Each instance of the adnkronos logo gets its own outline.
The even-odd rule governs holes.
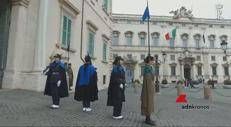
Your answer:
[[[184,104],[180,107],[185,110],[190,110],[194,109],[199,110],[209,110],[209,105],[200,105],[188,104],[188,102],[187,97],[185,93],[183,93],[179,95],[176,99],[176,103],[179,104]]]

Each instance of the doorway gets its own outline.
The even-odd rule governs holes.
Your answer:
[[[9,0],[1,0],[0,9],[0,90],[2,87],[2,83],[4,74],[5,66],[6,68],[7,56],[8,40],[9,36],[10,20],[11,9],[10,2]]]
[[[184,78],[187,80],[191,79],[191,69],[190,65],[185,65],[184,68]]]

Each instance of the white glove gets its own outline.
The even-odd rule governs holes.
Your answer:
[[[120,88],[123,89],[123,84],[120,84]]]
[[[59,80],[57,83],[58,88],[61,84],[61,81]]]

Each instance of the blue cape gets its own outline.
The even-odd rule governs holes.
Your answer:
[[[89,83],[91,79],[95,73],[96,71],[94,66],[93,65],[89,65],[85,66],[86,65],[82,65],[79,70],[77,79],[77,83],[76,85],[82,86],[86,86],[90,84],[91,83]]]

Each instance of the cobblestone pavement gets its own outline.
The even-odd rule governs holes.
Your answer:
[[[49,108],[51,102],[51,98],[43,95],[42,93],[22,90],[0,90],[0,126],[132,126],[149,127],[143,123],[144,117],[140,115],[140,88],[135,92],[133,88],[128,88],[126,91],[126,102],[123,107],[123,114],[125,118],[122,120],[112,120],[112,107],[106,107],[107,94],[107,90],[100,91],[99,96],[100,100],[92,104],[93,111],[89,113],[86,113],[82,111],[81,103],[73,100],[73,94],[71,94],[69,98],[61,99],[61,108],[57,110],[53,110]],[[186,94],[187,92],[189,104],[207,106],[209,106],[209,110],[196,109],[186,110],[182,109],[180,104],[175,104],[176,94],[176,89],[174,87],[161,89],[161,94],[156,96],[157,103],[155,116],[154,114],[153,117],[156,121],[158,126],[180,127],[187,126],[206,126],[211,127],[224,126],[231,127],[231,103],[226,101],[230,101],[230,97],[216,95],[216,97],[219,101],[214,100],[210,101],[203,99],[203,90],[199,89],[185,89]],[[224,90],[220,89],[216,89],[216,91],[230,96],[231,92],[223,92]]]

